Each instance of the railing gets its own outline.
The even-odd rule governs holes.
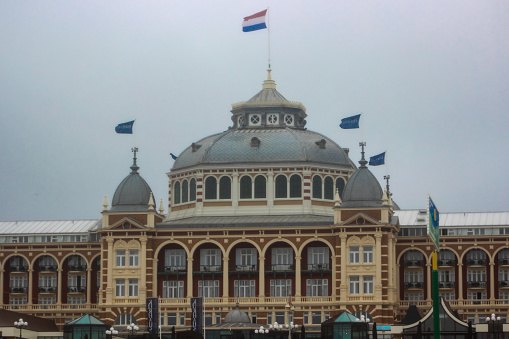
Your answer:
[[[71,271],[86,271],[86,265],[68,265],[68,270]]]
[[[437,262],[438,266],[455,266],[456,264],[455,260],[438,260]]]
[[[11,287],[10,290],[11,293],[27,293],[27,287]]]
[[[186,266],[158,266],[158,272],[161,273],[165,272],[170,273],[180,273],[187,272],[187,270]]]
[[[308,264],[307,266],[307,270],[310,271],[325,271],[330,270],[329,265],[329,264],[324,263],[322,264]]]
[[[467,261],[467,265],[470,266],[485,266],[486,264],[486,259],[468,259]]]
[[[424,285],[423,282],[405,282],[404,287],[406,289],[422,289]]]
[[[18,265],[11,265],[10,267],[10,271],[13,272],[27,272],[28,270],[28,266]]]
[[[203,272],[217,272],[221,273],[222,271],[222,266],[220,265],[199,265],[201,266],[196,266],[192,269],[196,272],[196,271]]]
[[[422,260],[405,260],[404,262],[404,266],[407,267],[423,267],[424,265],[424,261]]]
[[[40,265],[39,267],[39,271],[42,272],[56,272],[57,270],[57,266],[55,265]]]
[[[276,271],[274,272],[283,271],[293,271],[294,269],[294,265],[292,264],[274,264],[269,266],[271,272],[272,271]]]
[[[509,287],[509,281],[499,281],[499,287]]]
[[[498,260],[498,264],[501,265],[509,265],[509,259],[502,258]]]
[[[439,282],[439,288],[454,288],[455,286],[455,282]]]
[[[57,288],[54,286],[40,286],[39,288],[39,292],[42,293],[56,293]]]
[[[251,272],[256,272],[257,270],[257,266],[255,265],[233,265],[230,270],[240,272],[238,271],[246,272],[244,271]]]
[[[97,310],[98,306],[95,304],[59,304],[61,305],[53,304],[19,304],[13,305],[9,304],[5,304],[1,307],[4,309],[11,310],[73,310],[77,309],[84,310]]]
[[[477,282],[473,281],[475,282],[467,282],[467,288],[485,288],[486,286],[487,285],[485,281],[481,281]]]
[[[68,286],[68,292],[71,293],[86,293],[86,287],[78,286]]]

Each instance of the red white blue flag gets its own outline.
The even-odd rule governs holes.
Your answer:
[[[265,18],[267,10],[263,10],[263,11],[257,13],[250,16],[245,17],[242,25],[243,29],[243,32],[249,32],[253,31],[267,28],[265,21]]]

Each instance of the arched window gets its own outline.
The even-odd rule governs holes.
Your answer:
[[[217,180],[214,176],[210,176],[206,178],[205,183],[205,199],[217,199]]]
[[[313,193],[312,197],[317,199],[321,199],[322,197],[322,180],[320,176],[319,175],[315,175],[313,178],[312,185]]]
[[[332,178],[330,177],[326,177],[324,181],[324,199],[334,200],[334,189],[333,185],[334,183]]]
[[[276,177],[275,197],[278,198],[287,198],[287,177],[284,175],[280,175]]]
[[[246,175],[241,178],[240,183],[240,199],[251,199],[252,197],[252,180],[250,176]]]
[[[220,178],[219,187],[219,199],[231,199],[231,180],[228,176],[224,176]]]
[[[295,174],[290,177],[290,198],[293,198],[302,197],[302,180],[300,176],[296,174]]]
[[[340,177],[336,179],[336,188],[339,192],[340,199],[342,196],[345,185],[345,182],[343,178],[341,177]]]
[[[438,266],[455,266],[456,264],[456,258],[455,254],[451,250],[443,249],[438,253],[437,258],[438,262]]]
[[[487,256],[485,251],[478,249],[473,249],[468,252],[466,256],[468,266],[469,265],[486,265],[487,261],[486,260]]]
[[[263,175],[259,175],[255,177],[254,187],[255,195],[254,197],[258,199],[266,198],[266,179]]]
[[[190,182],[190,201],[195,201],[196,199],[196,181],[193,177]]]
[[[185,203],[189,201],[188,190],[188,181],[186,180],[185,179],[182,183],[182,203]]]
[[[179,181],[176,181],[174,185],[174,204],[180,204],[181,202],[181,186]]]

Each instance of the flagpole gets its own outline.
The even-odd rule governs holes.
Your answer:
[[[269,70],[271,68],[270,55],[270,14],[269,7],[267,7],[267,17],[268,25],[267,29],[268,33],[268,66]]]

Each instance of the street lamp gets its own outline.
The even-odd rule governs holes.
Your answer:
[[[18,328],[19,328],[20,332],[19,338],[21,339],[22,337],[22,329],[28,326],[28,323],[21,318],[20,317],[19,321],[15,321],[14,324],[15,327]]]
[[[357,319],[357,321],[363,324],[364,329],[366,333],[367,334],[369,330],[369,324],[371,320],[366,316],[362,314],[360,317],[360,319]]]
[[[488,332],[491,333],[491,337],[494,338],[499,338],[499,333],[502,333],[503,329],[502,331],[503,324],[499,315],[497,318],[494,313],[492,314],[491,315],[491,319],[490,316],[486,317],[486,322],[488,325]]]
[[[255,330],[255,333],[258,334],[268,334],[269,332],[269,330],[264,328],[263,326],[260,326],[260,328]]]
[[[292,316],[295,309],[295,308],[290,302],[285,305],[285,308],[289,316],[288,315],[288,320],[290,324],[286,324],[285,326],[288,330],[288,338],[291,339],[292,333],[292,332],[295,328],[296,331],[298,329],[298,325],[294,324],[292,320]]]
[[[128,335],[128,339],[129,339],[129,336],[132,335],[139,330],[139,328],[136,324],[132,323],[131,324],[127,326]]]
[[[112,338],[113,335],[117,335],[118,333],[117,329],[116,331],[112,326],[110,329],[105,331],[106,335],[110,337],[108,338]]]

